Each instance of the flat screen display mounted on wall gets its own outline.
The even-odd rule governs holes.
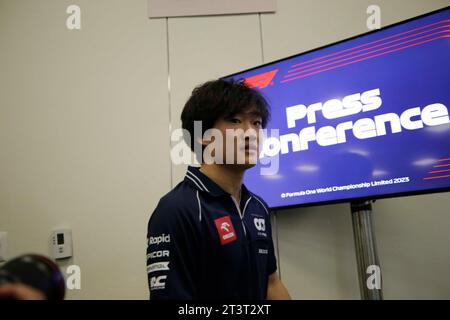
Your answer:
[[[450,191],[450,9],[446,8],[368,33],[225,77],[245,80],[247,84],[260,90],[270,103],[272,115],[261,150],[260,163],[246,173],[245,182],[249,189],[262,197],[272,209],[279,208],[341,202],[444,191]]]

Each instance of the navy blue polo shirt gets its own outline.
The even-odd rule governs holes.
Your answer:
[[[270,218],[268,207],[263,200],[251,192],[243,185],[240,204],[230,195],[195,167],[189,167],[184,180],[160,200],[148,223],[147,270],[151,299],[266,299],[269,274],[276,272],[276,262],[272,237]]]

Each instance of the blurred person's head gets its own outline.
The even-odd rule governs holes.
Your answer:
[[[39,300],[43,299],[58,300],[64,299],[65,293],[65,279],[57,264],[48,258],[44,256],[36,254],[26,254],[10,260],[0,267],[0,299],[28,299]]]

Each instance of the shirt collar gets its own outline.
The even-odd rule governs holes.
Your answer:
[[[229,193],[224,190],[217,184],[204,174],[200,171],[200,167],[189,166],[186,173],[185,180],[189,182],[193,185],[199,190],[210,194],[216,196],[229,195]],[[242,184],[242,189],[241,198],[248,198],[250,195],[250,193],[244,184]]]

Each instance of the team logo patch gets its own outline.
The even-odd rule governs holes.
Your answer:
[[[224,245],[236,240],[237,238],[233,225],[231,221],[230,216],[225,216],[214,220],[219,236],[221,244],[222,245]]]
[[[260,237],[266,238],[268,237],[266,231],[266,220],[260,216],[254,215],[253,222],[255,227],[257,231],[257,236]]]
[[[257,230],[260,231],[265,231],[265,219],[263,218],[254,218],[254,224]]]

